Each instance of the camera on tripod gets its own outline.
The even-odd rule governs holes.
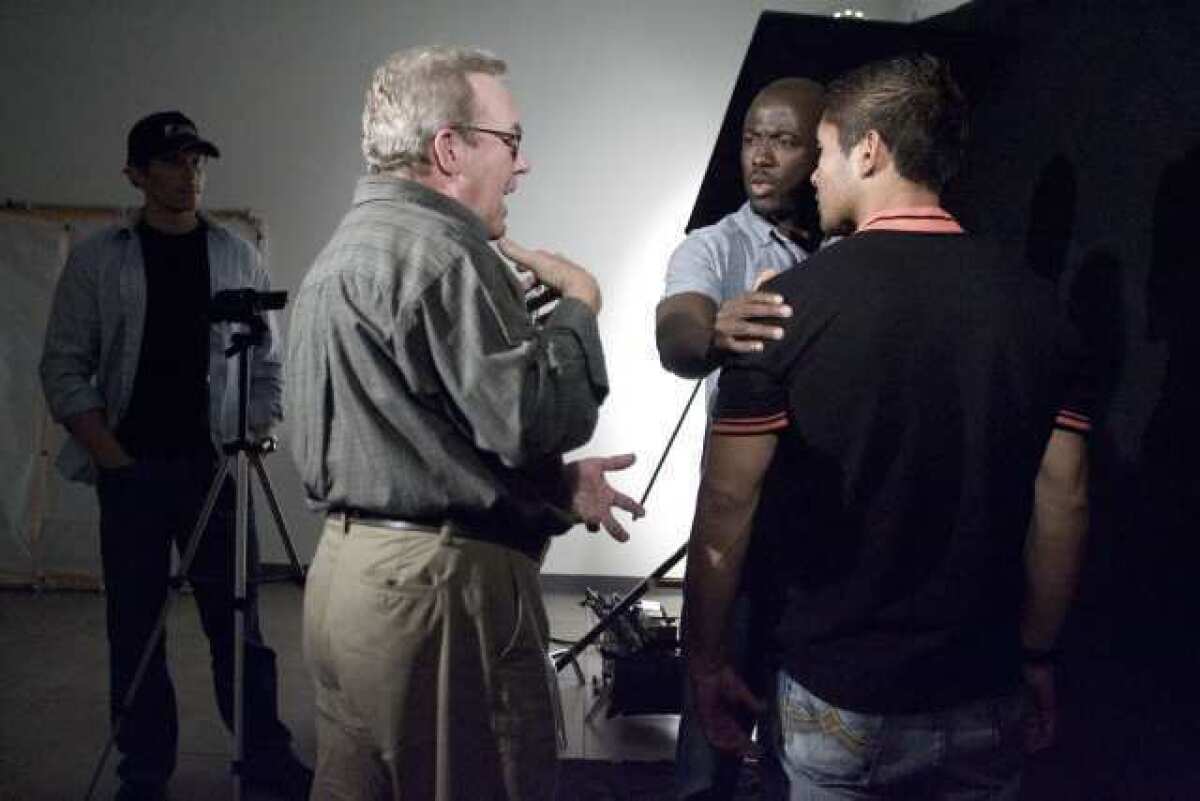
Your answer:
[[[244,287],[239,289],[222,290],[213,296],[209,304],[208,315],[213,322],[231,322],[251,324],[260,321],[262,312],[283,309],[286,305],[288,293],[284,291],[258,291],[251,287]]]

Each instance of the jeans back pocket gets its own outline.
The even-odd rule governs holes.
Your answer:
[[[869,781],[878,751],[885,720],[883,716],[858,713],[838,708],[814,695],[782,672],[779,678],[778,711],[782,736],[784,757],[789,767],[815,780],[827,780],[841,784],[862,784]]]

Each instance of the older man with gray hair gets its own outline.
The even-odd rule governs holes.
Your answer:
[[[613,506],[641,515],[640,505],[608,486],[604,472],[632,465],[632,454],[563,464],[562,454],[589,440],[608,384],[596,319],[602,297],[593,276],[567,259],[505,241],[505,198],[531,166],[520,151],[522,132],[516,105],[504,83],[505,63],[482,50],[419,48],[395,54],[376,71],[366,96],[362,146],[370,173],[359,181],[352,207],[306,277],[294,302],[286,406],[294,425],[294,451],[310,502],[328,516],[305,598],[305,650],[317,688],[318,766],[312,799],[550,799],[554,793],[560,715],[555,677],[547,659],[548,626],[538,583],[539,566],[549,540],[580,521],[626,540]],[[525,283],[540,282],[562,298],[552,313],[536,324],[526,310],[521,283],[488,244],[500,238],[500,249],[527,271]]]

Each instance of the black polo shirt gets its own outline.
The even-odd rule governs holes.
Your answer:
[[[1022,550],[1031,511],[1034,480],[1052,428],[1058,425],[1083,433],[1090,427],[1075,338],[1051,288],[1025,269],[1004,262],[994,249],[964,234],[868,229],[813,255],[805,270],[785,272],[764,288],[782,294],[793,309],[782,340],[726,366],[722,374],[713,432],[718,435],[778,433],[778,448],[765,480],[754,528],[755,547],[767,553],[780,616],[774,631],[785,669],[806,688],[839,707],[873,713],[923,712],[1006,691],[1019,681],[1019,613],[1023,591]]]

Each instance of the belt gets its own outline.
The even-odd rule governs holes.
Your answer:
[[[327,514],[327,519],[340,524],[346,532],[352,524],[357,524],[397,531],[404,531],[439,534],[445,527],[454,525],[448,522],[438,525],[353,510],[341,510]]]
[[[514,550],[540,564],[544,561],[550,542],[549,537],[522,548],[520,544],[482,535],[470,529],[465,528],[451,520],[443,520],[438,522],[409,520],[363,511],[343,508],[328,512],[327,519],[340,525],[344,533],[349,533],[351,526],[355,524],[401,532],[412,532],[424,534],[438,534],[445,532],[467,539],[487,543]]]

